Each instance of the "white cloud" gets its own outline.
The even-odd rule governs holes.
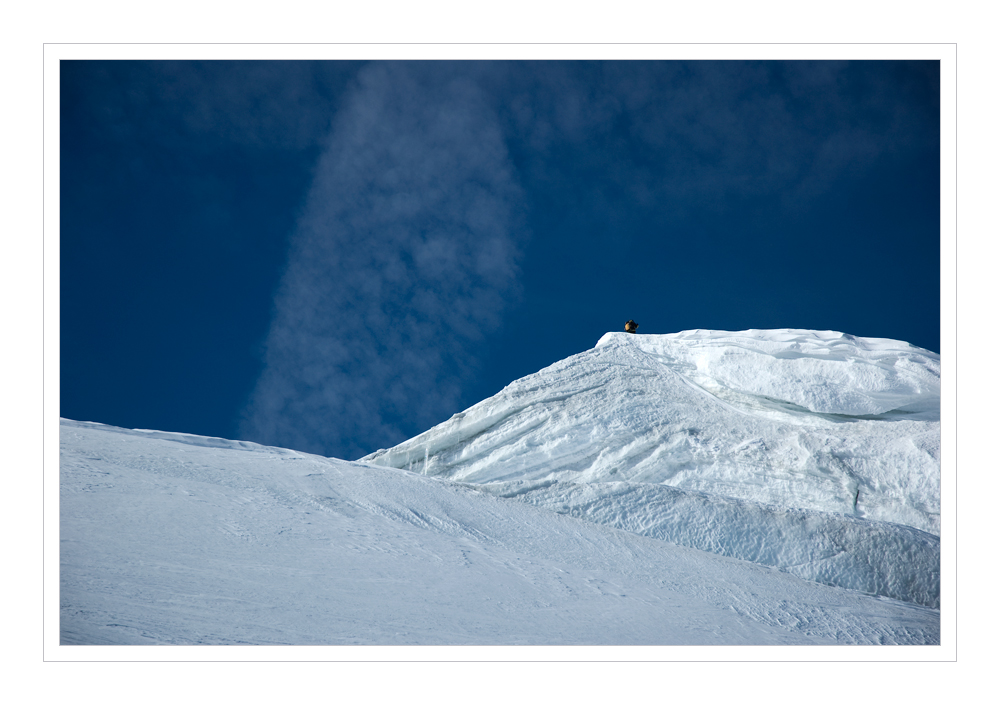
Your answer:
[[[355,89],[335,119],[327,150],[320,160],[311,192],[291,245],[290,259],[275,302],[275,315],[266,346],[266,366],[244,415],[243,436],[258,441],[351,458],[402,440],[459,410],[462,385],[476,369],[475,343],[497,327],[508,299],[515,297],[522,196],[514,179],[496,113],[463,66],[379,63],[360,71]]]

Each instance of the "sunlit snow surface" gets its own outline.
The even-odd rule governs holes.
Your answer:
[[[502,392],[404,444],[354,463],[240,442],[63,420],[61,438],[61,635],[68,644],[938,644],[939,371],[937,355],[902,343],[810,331],[691,332],[665,336],[607,334],[596,347],[513,383]]]
[[[393,449],[376,452],[362,460],[474,484],[500,496],[513,497],[563,513],[684,545],[777,567],[809,579],[937,607],[939,599],[940,463],[940,360],[937,354],[895,340],[863,338],[827,331],[785,330],[730,332],[698,330],[669,335],[606,334],[595,347],[512,383],[498,394]]]

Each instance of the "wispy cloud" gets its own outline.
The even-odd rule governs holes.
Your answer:
[[[901,86],[892,62],[861,66],[848,62],[379,62],[361,68],[349,92],[337,98],[337,112],[291,247],[266,346],[265,367],[243,416],[242,433],[245,438],[349,458],[404,440],[477,400],[464,397],[495,331],[516,295],[527,205],[538,220],[555,226],[543,248],[563,262],[585,249],[603,262],[654,233],[661,238],[687,216],[743,216],[749,202],[759,209],[806,209],[840,180],[869,170],[889,151],[927,142],[933,150],[935,98],[934,65],[903,71],[913,85]],[[276,116],[263,115],[231,128],[248,143]],[[284,102],[295,106],[311,94],[300,68],[296,88]],[[301,135],[314,134],[318,118],[314,113]]]
[[[926,61],[919,72],[913,65],[894,62],[756,61],[688,61],[680,62],[542,62],[518,74],[508,104],[509,122],[536,154],[529,176],[551,184],[578,181],[581,173],[594,190],[583,200],[596,203],[613,186],[640,204],[676,212],[680,209],[743,207],[741,198],[776,195],[787,208],[800,208],[832,187],[838,178],[870,169],[879,157],[890,151],[936,140],[936,63]],[[586,160],[567,170],[565,157],[552,158],[571,144]]]
[[[242,435],[256,440],[350,459],[398,442],[457,411],[463,384],[476,371],[478,343],[499,325],[504,308],[517,291],[517,269],[522,233],[522,196],[513,174],[496,111],[465,65],[377,63],[364,68],[333,124],[328,145],[318,164],[314,183],[292,242],[287,269],[275,300],[274,320],[266,343],[265,367],[243,416]]]

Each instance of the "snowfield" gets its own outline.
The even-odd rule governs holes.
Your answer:
[[[689,331],[672,335],[606,334],[596,346],[513,383],[497,394],[399,446],[350,462],[248,443],[165,432],[129,430],[63,419],[61,429],[61,640],[63,644],[398,644],[407,645],[936,644],[940,642],[940,360],[936,354],[895,341],[811,330]]]
[[[691,331],[670,335],[605,334],[596,347],[515,382],[491,398],[393,449],[375,452],[362,460],[478,485],[485,490],[614,527],[684,545],[779,568],[808,579],[935,607],[939,607],[940,455],[940,360],[936,354],[896,341],[801,329],[745,332]]]

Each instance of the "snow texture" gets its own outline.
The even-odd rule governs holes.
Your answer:
[[[61,430],[61,639],[63,644],[593,644],[939,644],[939,361],[936,355],[898,342],[807,330],[731,332],[694,331],[662,336],[607,334],[594,348],[513,383],[503,391],[402,445],[352,462],[238,441],[63,420]]]
[[[491,398],[393,449],[375,452],[361,460],[468,483],[578,517],[679,544],[776,567],[808,579],[935,607],[939,606],[940,456],[940,360],[937,354],[889,339],[859,338],[838,332],[783,330],[738,332],[690,331],[669,335],[606,334],[595,347],[515,382]]]

